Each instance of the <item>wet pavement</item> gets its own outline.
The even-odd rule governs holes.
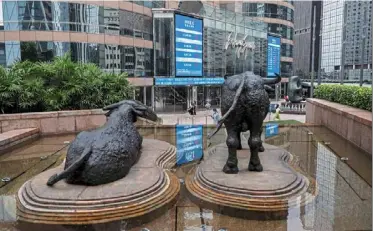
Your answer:
[[[98,225],[88,226],[67,226],[33,225],[16,221],[16,211],[15,194],[20,186],[27,180],[45,170],[61,163],[66,153],[67,145],[66,141],[72,140],[75,135],[43,138],[7,154],[0,156],[0,178],[10,177],[10,182],[0,182],[0,230],[24,231],[35,230],[40,231],[51,230],[55,231],[64,230],[88,230],[157,231],[222,231],[261,230],[259,231],[290,230],[298,231],[305,230],[325,231],[334,230],[372,230],[372,215],[371,182],[372,178],[371,157],[331,131],[323,127],[282,127],[278,136],[267,139],[266,142],[270,144],[283,147],[294,155],[300,168],[317,179],[319,190],[318,196],[314,202],[306,206],[302,212],[299,208],[290,209],[287,220],[273,221],[261,221],[240,219],[227,216],[205,209],[201,208],[190,200],[183,181],[186,174],[196,164],[189,164],[176,169],[176,174],[180,179],[182,186],[179,199],[173,207],[158,217],[148,222],[141,219],[128,221],[121,221]]]

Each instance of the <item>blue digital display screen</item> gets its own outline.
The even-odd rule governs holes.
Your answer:
[[[176,86],[195,85],[220,85],[224,83],[225,79],[221,77],[215,78],[196,78],[191,77],[187,78],[155,78],[155,85],[162,86]]]
[[[201,159],[203,155],[203,125],[176,125],[176,135],[177,157],[177,165],[181,165],[195,160]]]
[[[203,74],[203,20],[195,18],[177,14],[175,14],[175,53],[176,69],[175,73],[176,77],[201,77]]]
[[[268,35],[268,39],[267,58],[267,76],[269,77],[273,77],[277,76],[274,74],[280,74],[280,60],[281,42],[281,38]]]

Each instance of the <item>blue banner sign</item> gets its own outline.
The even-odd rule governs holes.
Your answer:
[[[267,76],[269,77],[273,77],[277,76],[274,74],[280,74],[280,60],[281,42],[281,38],[268,35],[268,39],[267,56]]]
[[[176,125],[176,135],[177,157],[177,165],[180,165],[191,162],[195,160],[201,159],[203,155],[203,125]]]
[[[175,43],[176,75],[178,77],[201,77],[203,74],[203,20],[192,17],[185,16],[183,15],[175,14]]]
[[[266,123],[265,130],[265,138],[267,138],[278,135],[279,131],[279,127],[277,123],[268,123],[267,125]]]
[[[189,77],[191,78],[155,78],[155,85],[166,86],[176,86],[195,85],[220,85],[224,83],[224,78],[195,78]]]

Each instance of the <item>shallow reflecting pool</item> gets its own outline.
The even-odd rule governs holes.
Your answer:
[[[70,226],[32,225],[17,221],[16,212],[15,194],[21,185],[32,177],[47,169],[57,166],[62,162],[67,150],[68,142],[73,139],[74,135],[51,137],[46,137],[16,149],[0,157],[0,178],[5,180],[0,181],[0,230],[20,230],[24,231],[35,230],[39,231],[50,230],[56,231],[61,230],[125,230],[138,231],[142,230],[159,231],[227,231],[256,230],[264,231],[285,230],[292,230],[296,231],[307,230],[327,231],[332,230],[372,230],[371,186],[372,174],[371,157],[331,131],[323,127],[282,127],[278,136],[267,139],[266,142],[270,144],[283,147],[294,155],[300,168],[307,172],[317,180],[319,192],[315,201],[302,209],[290,209],[288,219],[278,221],[262,221],[239,219],[219,214],[199,207],[190,200],[184,184],[184,178],[187,172],[197,165],[192,163],[175,169],[182,185],[179,199],[173,207],[163,214],[146,219],[142,219],[89,226]],[[173,136],[162,133],[163,140],[174,143]],[[225,133],[221,133],[218,140],[214,140],[212,145],[224,141]],[[153,138],[151,134],[143,134],[149,138]]]

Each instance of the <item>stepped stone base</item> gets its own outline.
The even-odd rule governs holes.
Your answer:
[[[24,184],[18,192],[17,203],[17,213],[19,220],[33,223],[52,224],[94,224],[138,217],[149,213],[171,204],[175,201],[180,189],[179,179],[167,169],[176,165],[176,151],[175,147],[166,142],[148,139],[144,139],[141,157],[137,164],[133,166],[127,176],[117,181],[108,184],[96,186],[84,186],[67,184],[64,180],[57,182],[52,188],[46,185],[48,178],[55,173],[63,171],[64,163],[55,169],[51,169],[38,175]]]
[[[313,200],[317,193],[317,186],[314,180],[303,175],[294,163],[293,156],[284,149],[270,145],[264,144],[266,151],[259,154],[264,169],[263,172],[252,172],[248,171],[248,165],[250,157],[250,152],[247,145],[243,147],[243,150],[238,151],[238,166],[240,170],[238,174],[226,174],[222,172],[223,167],[226,161],[228,151],[225,144],[220,144],[208,150],[207,156],[203,162],[196,168],[190,171],[186,179],[186,186],[192,197],[197,204],[227,215],[259,220],[276,219],[286,219],[290,208],[302,207]]]

